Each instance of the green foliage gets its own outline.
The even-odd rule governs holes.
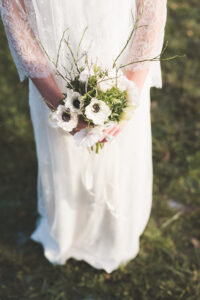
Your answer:
[[[67,84],[66,87],[70,89],[74,89],[74,91],[78,92],[82,95],[84,95],[86,91],[86,87],[85,83],[80,81],[79,78],[79,76],[76,76],[73,80],[69,81],[71,82]],[[91,90],[91,88],[89,85],[89,90]]]
[[[151,216],[147,227],[140,241],[140,251],[137,257],[111,274],[93,268],[83,261],[69,259],[64,266],[53,266],[44,257],[42,247],[28,238],[34,229],[37,214],[36,189],[37,164],[34,140],[28,104],[28,91],[27,82],[21,84],[17,75],[16,70],[9,52],[4,33],[1,25],[0,74],[0,158],[1,162],[0,175],[1,179],[0,198],[0,300],[26,300],[31,299],[56,300],[87,300],[91,299],[102,300],[195,300],[200,299],[200,205],[200,107],[199,66],[200,56],[199,47],[200,41],[199,0],[168,0],[168,19],[166,31],[166,39],[169,43],[166,55],[170,55],[186,53],[187,58],[162,63],[163,77],[163,90],[153,89],[151,95],[152,102],[151,107],[153,142],[154,181],[153,190],[153,204]]]
[[[98,90],[98,99],[103,101],[109,106],[112,111],[111,115],[109,117],[110,120],[113,121],[119,122],[120,121],[120,117],[122,113],[124,108],[128,106],[128,96],[126,91],[121,91],[116,87],[112,87],[112,88],[108,90],[105,92]]]
[[[109,117],[109,121],[114,121],[119,122],[123,111],[128,105],[128,96],[126,91],[120,91],[115,85],[111,88],[104,92],[97,88],[97,82],[103,78],[108,75],[106,71],[101,70],[101,68],[94,64],[94,75],[89,77],[87,85],[85,82],[81,82],[78,75],[72,80],[70,82],[67,86],[67,88],[72,88],[78,92],[82,95],[83,105],[82,111],[83,117],[90,125],[94,123],[85,116],[85,110],[86,106],[90,104],[92,98],[95,97],[99,100],[104,101],[108,105],[112,112]]]
[[[97,75],[93,75],[95,76],[90,76],[88,82],[88,91],[93,91],[93,94],[91,94],[91,97],[95,97],[96,93],[97,78]]]

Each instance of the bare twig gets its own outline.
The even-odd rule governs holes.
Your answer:
[[[69,40],[64,39],[64,41],[67,46],[69,50],[75,65],[78,72],[79,74],[80,72],[79,68],[77,62],[77,61],[75,57],[72,49],[68,41]]]
[[[77,53],[77,59],[78,61],[80,47],[83,40],[85,34],[88,28],[88,26],[86,26],[81,37],[81,39],[78,46]]]
[[[57,55],[56,60],[56,67],[57,69],[60,54],[61,46],[64,39],[65,32],[69,30],[69,28],[66,28],[63,33],[62,36],[61,40],[60,41]]]
[[[161,225],[161,229],[165,228],[171,224],[173,222],[179,219],[179,218],[183,213],[184,212],[180,211],[178,212],[165,222]]]

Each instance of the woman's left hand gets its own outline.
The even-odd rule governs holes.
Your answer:
[[[126,77],[130,80],[134,81],[135,85],[136,84],[140,91],[141,91],[145,81],[147,75],[149,70],[147,69],[143,70],[139,70],[135,72],[134,72],[130,70],[126,71]],[[124,120],[118,124],[108,129],[103,131],[104,133],[104,134],[101,140],[98,141],[101,142],[107,142],[106,137],[107,135],[111,135],[114,137],[118,135],[124,127],[128,121]]]
[[[108,129],[104,130],[103,129],[104,134],[100,141],[98,142],[107,142],[106,137],[108,135],[112,135],[113,137],[113,138],[117,136],[125,126],[127,122],[128,121],[121,121],[120,123],[115,125]]]

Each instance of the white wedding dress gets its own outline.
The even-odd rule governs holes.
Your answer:
[[[41,78],[53,73],[53,65],[49,60],[33,35],[40,39],[49,56],[55,60],[63,31],[69,26],[70,43],[75,52],[85,27],[88,26],[80,51],[88,51],[90,59],[97,59],[102,65],[111,67],[114,59],[125,45],[133,25],[133,17],[139,17],[140,28],[136,30],[126,50],[120,58],[119,63],[129,62],[147,59],[154,57],[160,53],[163,45],[164,31],[166,19],[166,0],[86,0],[25,0],[0,0],[1,14],[11,52],[21,80],[29,77],[29,101],[31,117],[34,131],[38,163],[38,220],[35,230],[31,235],[31,239],[42,244],[45,257],[53,264],[65,264],[69,257],[85,261],[97,269],[103,269],[109,273],[135,257],[139,252],[139,239],[147,224],[150,215],[152,202],[152,150],[150,108],[150,87],[162,87],[160,62],[146,62],[134,64],[126,67],[134,72],[148,70],[148,74],[141,93],[140,104],[129,122],[117,137],[110,143],[106,143],[104,147],[99,153],[89,153],[87,149],[76,146],[73,136],[66,135],[62,129],[50,127],[48,121],[50,110],[41,98],[40,94],[30,78]],[[66,58],[65,47],[61,48],[59,67],[62,72],[62,66],[69,67],[69,62]],[[55,80],[61,91],[65,93],[65,83],[63,79],[55,75]]]

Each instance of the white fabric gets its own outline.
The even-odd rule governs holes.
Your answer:
[[[111,273],[120,265],[135,257],[139,251],[139,239],[149,219],[152,202],[152,162],[151,139],[150,104],[150,86],[161,86],[160,65],[152,67],[154,63],[148,64],[144,63],[140,66],[140,70],[150,68],[141,96],[141,103],[131,120],[116,139],[109,144],[105,145],[98,155],[76,146],[73,136],[66,135],[62,129],[50,127],[48,123],[49,109],[41,99],[40,93],[29,78],[29,103],[35,138],[38,162],[38,210],[40,217],[31,238],[43,245],[45,257],[54,264],[64,264],[69,257],[83,259],[96,268],[102,268]],[[97,56],[99,61],[103,66],[112,66],[113,60],[123,47],[125,43],[133,25],[131,11],[136,18],[141,12],[141,7],[145,4],[146,9],[143,20],[150,26],[141,27],[130,44],[118,63],[124,63],[130,58],[144,59],[144,55],[150,57],[162,48],[164,28],[166,16],[166,0],[161,1],[162,5],[158,4],[158,0],[124,1],[118,0],[87,0],[87,2],[79,0],[26,0],[23,8],[23,0],[0,0],[1,13],[7,35],[10,48],[18,70],[21,82],[26,77],[44,77],[51,73],[53,68],[34,38],[33,34],[41,40],[50,57],[55,60],[63,30],[69,27],[70,40],[74,51],[77,47],[84,29],[88,24],[88,30],[83,41],[81,50],[89,50],[89,57],[95,60]],[[62,66],[69,67],[69,63],[65,57],[65,50],[64,46],[61,50],[59,69],[63,71]],[[54,77],[62,92],[66,91],[64,81],[59,77]],[[117,212],[110,211],[113,203],[117,208]],[[138,69],[138,64],[131,67],[133,71]],[[158,18],[160,14],[161,21],[158,27]],[[137,47],[142,51],[134,52]],[[153,4],[156,11],[152,11]]]
[[[132,41],[131,48],[127,56],[126,61],[129,62],[133,62],[151,59],[157,57],[161,53],[163,45],[165,25],[166,21],[167,13],[167,0],[136,0],[137,13],[138,23]],[[134,71],[139,70],[150,69],[151,77],[151,81],[150,85],[158,88],[162,88],[162,82],[160,61],[155,61],[151,62],[147,61],[146,62],[138,63],[129,66],[126,68]]]
[[[20,5],[21,0],[0,0],[0,6],[1,14],[7,36],[10,49],[18,71],[21,82],[28,76],[33,77],[45,77],[49,75],[51,70],[49,66],[48,61],[43,53],[40,48],[37,41],[32,36],[38,36],[36,29],[36,24],[33,17],[34,12],[31,8],[29,1],[25,2],[27,6],[29,2],[29,13],[25,12],[23,7]]]
[[[0,7],[2,18],[5,28],[11,52],[17,67],[21,82],[27,77],[43,77],[48,75],[52,70],[52,66],[33,37],[33,35],[41,41],[50,57],[55,61],[59,46],[59,42],[62,36],[64,29],[70,27],[69,31],[74,49],[77,49],[84,27],[89,26],[88,31],[82,45],[82,50],[90,50],[90,57],[94,58],[98,57],[99,61],[106,65],[111,66],[114,60],[126,42],[133,25],[133,16],[135,21],[138,19],[138,28],[135,32],[126,50],[119,61],[119,63],[128,63],[134,61],[138,61],[155,57],[160,54],[163,44],[164,34],[167,12],[166,8],[167,0],[126,0],[126,3],[119,0],[100,1],[94,0],[88,0],[86,5],[84,1],[78,0],[61,0],[57,1],[53,0],[0,0]],[[160,61],[149,63],[142,63],[134,64],[126,68],[134,71],[150,68],[151,78],[151,86],[162,87],[162,80],[161,76]],[[64,48],[60,57],[60,71],[63,71],[63,67],[69,67],[69,63],[66,59]]]

